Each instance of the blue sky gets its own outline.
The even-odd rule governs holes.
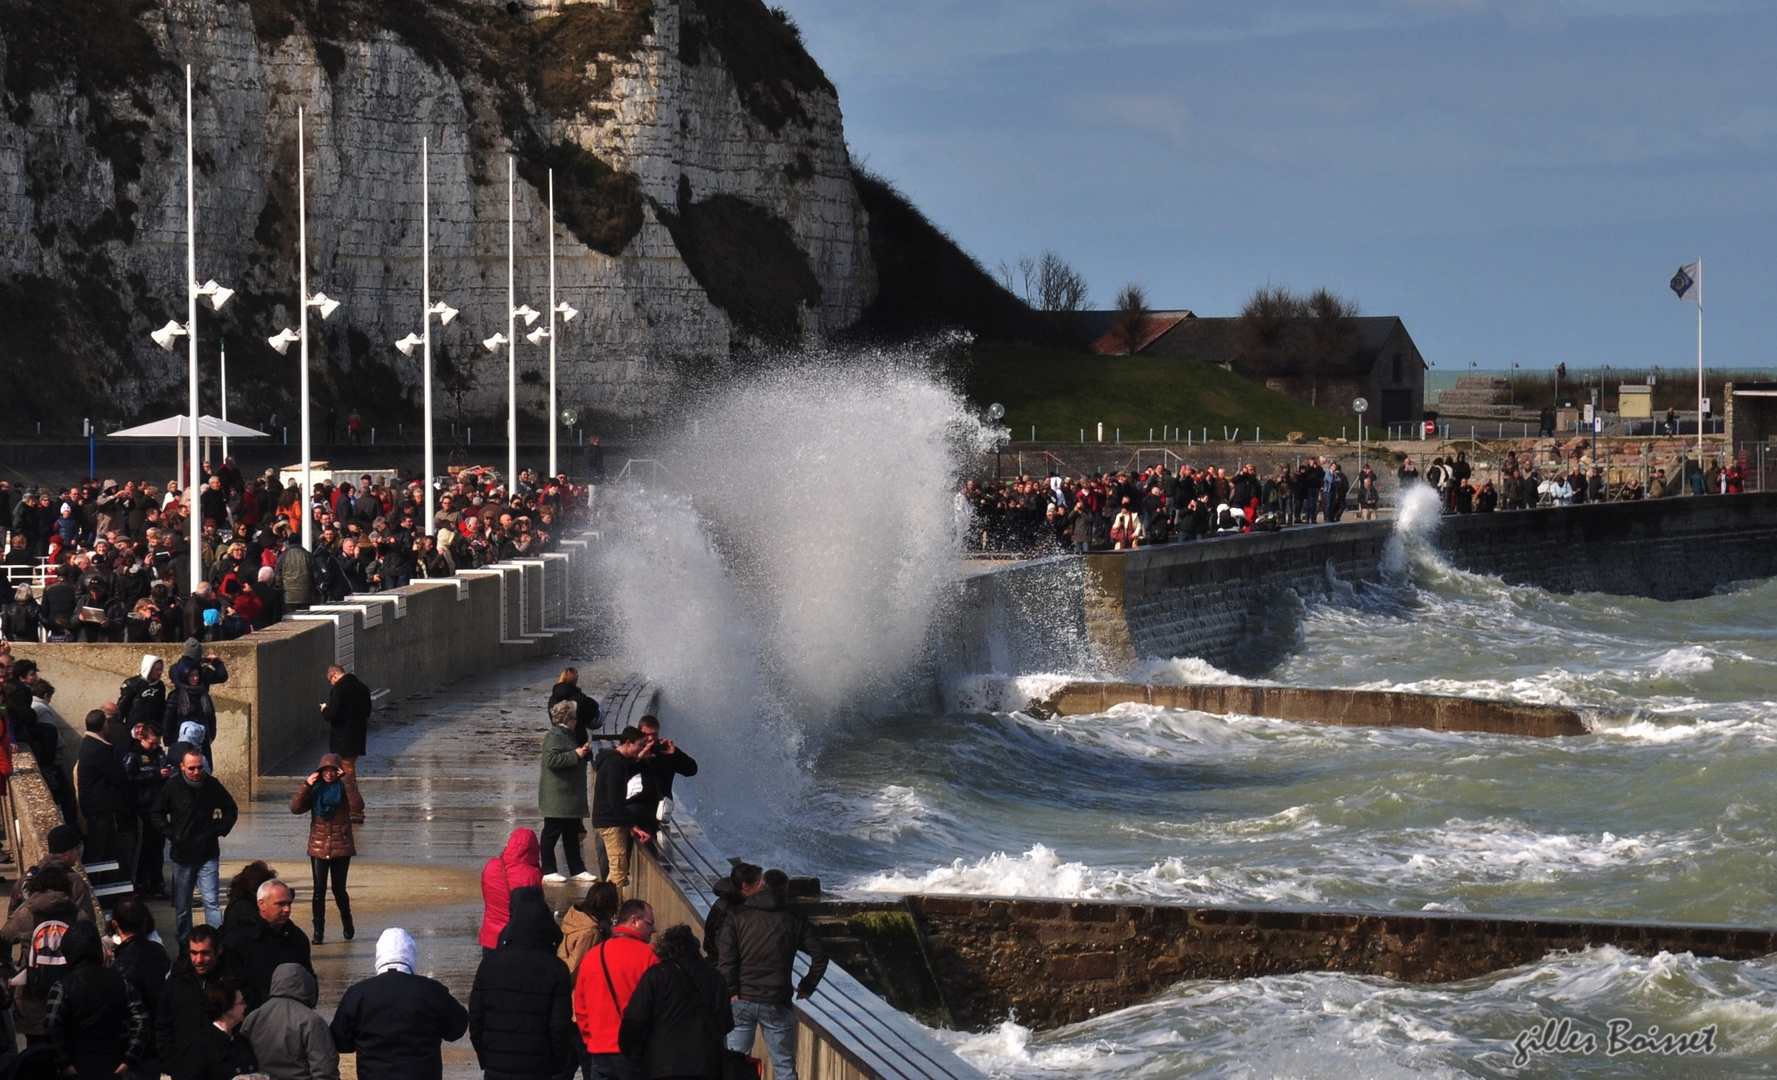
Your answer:
[[[1678,264],[1703,256],[1710,366],[1777,367],[1770,312],[1777,289],[1777,3],[1740,0],[1250,0],[1244,3],[1130,0],[779,0],[797,21],[811,50],[838,88],[854,156],[893,181],[986,266],[1051,247],[1083,271],[1100,306],[1127,280],[1144,283],[1154,306],[1232,315],[1255,286],[1271,281],[1305,290],[1324,285],[1356,299],[1368,314],[1399,314],[1438,368],[1695,364],[1695,313],[1665,288]]]

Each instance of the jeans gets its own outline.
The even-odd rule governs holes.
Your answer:
[[[772,1063],[775,1080],[798,1080],[795,1064],[796,1031],[794,1011],[792,1006],[737,1000],[731,1004],[735,1026],[727,1036],[726,1045],[730,1049],[749,1054],[753,1045],[755,1024],[762,1029],[768,1054]]]
[[[566,857],[567,874],[572,877],[585,871],[581,847],[584,830],[580,819],[545,817],[541,833],[541,868],[544,874],[557,872],[556,845],[560,841]]]
[[[186,864],[176,861],[172,863],[173,875],[173,900],[175,911],[175,932],[178,941],[183,944],[188,940],[192,924],[192,893],[194,884],[201,889],[205,915],[207,924],[220,929],[223,914],[219,902],[219,858],[200,864]]]
[[[620,1054],[588,1054],[592,1075],[600,1080],[646,1080],[646,1072],[639,1062]]]

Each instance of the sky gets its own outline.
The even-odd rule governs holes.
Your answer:
[[[1152,306],[1231,316],[1257,286],[1326,287],[1356,300],[1366,314],[1399,315],[1436,368],[1696,367],[1697,309],[1676,299],[1667,284],[1680,263],[1704,259],[1705,359],[1710,367],[1777,368],[1770,303],[1777,294],[1777,3],[1770,0],[1292,0],[769,0],[787,9],[839,93],[853,159],[893,182],[987,268],[1051,248],[1086,275],[1094,306],[1107,306],[1126,281],[1145,285]]]

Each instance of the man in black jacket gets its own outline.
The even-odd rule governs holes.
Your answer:
[[[48,991],[45,1009],[45,1032],[52,1049],[58,1071],[81,1077],[112,1077],[137,1066],[149,1053],[149,1017],[142,1001],[121,974],[105,966],[98,930],[89,922],[76,922],[66,933],[61,944],[67,971]]]
[[[122,763],[121,750],[103,737],[107,717],[102,710],[91,710],[85,718],[85,732],[78,751],[75,778],[78,804],[87,821],[87,831],[83,853],[84,861],[91,863],[118,861],[125,880],[133,882],[136,844],[136,817],[129,780]]]
[[[578,1034],[572,1015],[573,980],[565,963],[554,952],[561,935],[537,885],[511,890],[511,913],[495,950],[484,958],[475,976],[469,1000],[469,1035],[480,1065],[489,1080],[550,1080],[572,1071],[577,1059]]]
[[[223,945],[219,926],[203,925],[191,929],[186,954],[175,963],[167,979],[156,1015],[155,1040],[162,1070],[176,1080],[199,1080],[206,1060],[208,1033],[212,1026],[204,1005],[205,992],[224,978]]]
[[[441,983],[414,973],[418,958],[412,937],[399,927],[385,929],[376,946],[374,975],[355,984],[343,994],[329,1027],[339,1054],[356,1053],[357,1075],[382,1080],[442,1080],[441,1043],[461,1038],[468,1028],[468,1013]]]
[[[327,672],[330,688],[328,701],[322,708],[323,719],[330,725],[329,752],[341,756],[345,780],[349,786],[356,787],[355,763],[366,752],[368,723],[372,710],[372,698],[369,688],[355,676],[336,664],[329,667]],[[362,823],[360,815],[353,820]]]
[[[636,824],[633,807],[627,802],[630,781],[641,774],[641,757],[649,744],[640,729],[632,726],[624,729],[615,748],[605,748],[596,756],[592,823],[604,848],[609,865],[607,880],[621,889],[627,885],[631,845],[636,842],[649,843],[654,837]]]
[[[291,921],[293,893],[289,886],[276,878],[260,884],[256,894],[257,912],[233,928],[225,938],[231,975],[245,997],[249,1010],[256,1009],[269,998],[272,976],[282,963],[294,963],[312,972],[310,940]]]
[[[238,805],[221,782],[204,771],[204,758],[200,749],[187,749],[179,761],[179,771],[166,782],[150,811],[157,829],[170,840],[176,921],[175,932],[180,942],[185,942],[192,932],[191,896],[194,883],[202,889],[207,924],[219,926],[223,918],[219,901],[219,874],[220,838],[232,831],[238,817]]]
[[[723,923],[718,950],[718,967],[730,990],[735,1028],[728,1035],[728,1048],[744,1052],[753,1044],[755,1027],[762,1028],[777,1080],[795,1080],[795,1017],[790,1003],[794,956],[800,949],[811,957],[808,972],[795,989],[796,998],[810,998],[823,976],[828,962],[823,945],[808,921],[785,908],[788,880],[781,870],[772,869],[764,874],[764,888],[754,894]]]

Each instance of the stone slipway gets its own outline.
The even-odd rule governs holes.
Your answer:
[[[1448,732],[1472,732],[1532,737],[1581,736],[1589,731],[1579,711],[1564,707],[1503,702],[1404,692],[1242,685],[1164,685],[1077,681],[1064,686],[1042,702],[1033,704],[1034,711],[1054,715],[1100,714],[1116,704],[1136,703],[1222,715],[1240,715],[1345,726],[1415,727]]]

